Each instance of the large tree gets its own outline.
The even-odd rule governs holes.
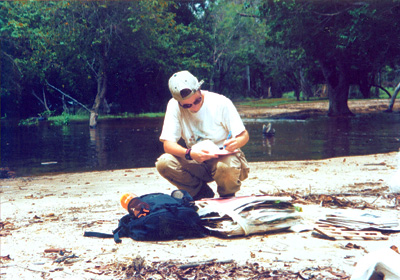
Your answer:
[[[62,49],[67,37],[65,28],[66,24],[65,18],[59,15],[64,13],[68,6],[68,2],[46,2],[24,1],[2,1],[0,4],[0,23],[1,55],[6,67],[2,69],[2,81],[7,81],[2,86],[2,105],[10,107],[7,111],[14,113],[37,110],[36,105],[37,101],[34,96],[44,95],[44,89],[45,79],[54,71],[62,71],[64,58]],[[10,69],[10,71],[5,71],[5,69]]]
[[[25,111],[27,115],[37,112],[41,109],[32,106],[38,100],[30,93],[36,91],[35,95],[40,97],[37,90],[51,92],[55,98],[49,101],[50,107],[60,109],[62,96],[70,96],[91,108],[91,126],[95,126],[101,105],[105,103],[105,99],[120,103],[120,110],[138,113],[159,110],[164,107],[167,76],[183,64],[189,68],[198,67],[200,60],[195,58],[200,30],[175,20],[175,12],[181,14],[183,10],[190,10],[188,5],[166,0],[146,1],[83,1],[63,1],[30,1],[0,2],[0,33],[2,46],[1,57],[3,64],[2,70],[10,68],[9,72],[2,72],[2,96],[14,101],[15,106],[13,111]],[[25,104],[31,107],[28,111],[20,104]],[[194,19],[185,17],[186,22]],[[184,21],[177,15],[177,20]]]
[[[270,31],[270,42],[287,49],[303,48],[309,59],[313,59],[319,63],[328,86],[329,108],[328,115],[333,116],[352,115],[347,103],[350,84],[357,83],[366,96],[372,83],[376,73],[391,60],[398,58],[400,54],[400,38],[397,33],[400,26],[399,18],[400,14],[400,2],[395,0],[364,1],[340,0],[327,1],[265,0],[263,7],[264,15],[267,19],[267,24]]]

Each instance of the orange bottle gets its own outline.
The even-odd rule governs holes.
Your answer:
[[[120,200],[122,207],[126,209],[130,214],[137,218],[143,217],[150,213],[150,206],[146,203],[140,200],[140,198],[136,195],[132,193],[127,193],[123,195],[122,196]]]

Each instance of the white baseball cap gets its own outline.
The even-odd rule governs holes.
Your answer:
[[[202,80],[199,82],[197,78],[194,76],[188,71],[184,70],[173,74],[169,80],[168,85],[169,85],[169,89],[173,97],[174,98],[178,101],[182,101],[189,98],[190,97],[198,90],[199,90],[204,81]],[[182,91],[186,89],[188,89],[191,91]]]

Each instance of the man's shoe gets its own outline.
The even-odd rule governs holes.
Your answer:
[[[220,195],[220,198],[231,198],[235,197],[235,193],[230,194]]]
[[[194,200],[193,199],[188,192],[184,190],[181,190],[177,189],[179,190],[174,190],[170,195],[176,199],[181,199],[183,201],[184,205],[192,205],[194,204]]]
[[[202,186],[200,190],[193,198],[195,200],[199,200],[205,198],[213,198],[215,195],[212,189],[206,184]]]

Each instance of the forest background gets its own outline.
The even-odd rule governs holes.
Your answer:
[[[95,125],[99,114],[163,112],[170,97],[167,85],[169,77],[175,72],[186,69],[205,81],[205,88],[225,95],[235,100],[273,98],[281,98],[285,92],[293,92],[298,101],[316,98],[329,99],[329,116],[352,115],[347,103],[348,98],[377,98],[383,94],[389,97],[399,81],[400,49],[400,0],[371,0],[363,1],[341,0],[324,1],[234,0],[181,1],[175,0],[117,1],[82,1],[0,1],[1,70],[1,117],[21,119],[34,116],[46,117],[50,115],[71,114],[83,110],[91,113],[91,125]]]

